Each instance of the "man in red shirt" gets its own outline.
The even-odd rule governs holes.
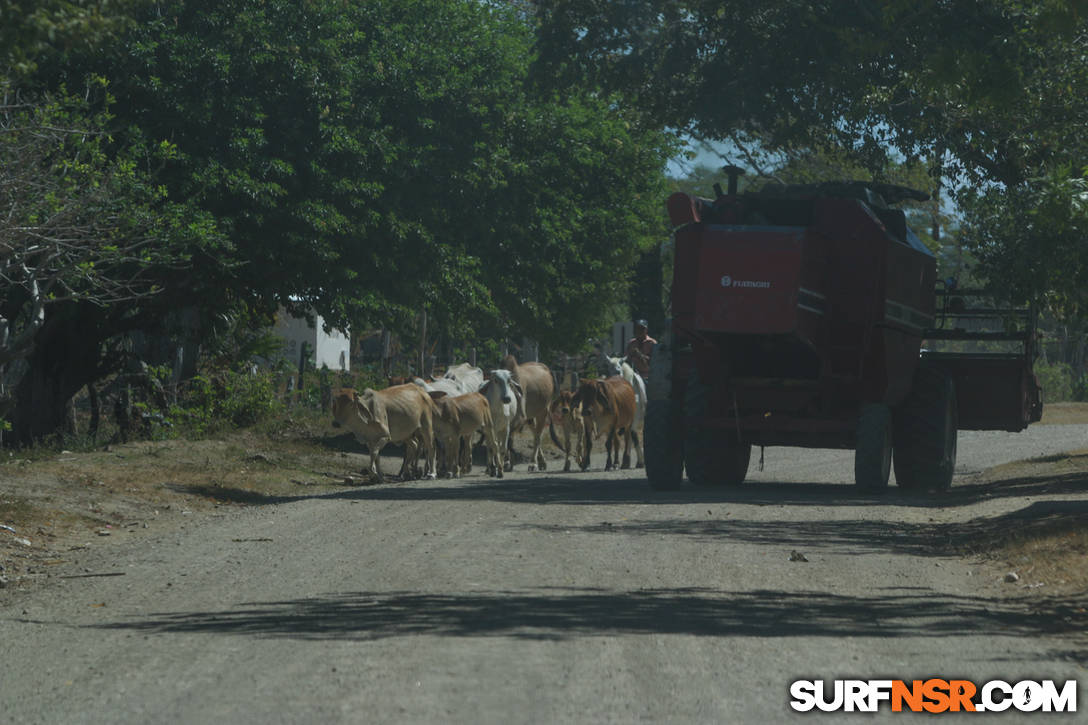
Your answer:
[[[648,324],[646,320],[640,319],[634,322],[634,336],[627,344],[625,353],[626,359],[632,366],[644,379],[648,378],[650,358],[657,341],[648,335]]]

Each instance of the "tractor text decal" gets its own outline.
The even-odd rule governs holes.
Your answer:
[[[736,280],[729,275],[724,275],[721,279],[721,286],[727,288],[731,287],[736,288],[770,288],[772,284],[768,281]]]

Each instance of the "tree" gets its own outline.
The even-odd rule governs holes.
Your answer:
[[[948,3],[941,0],[867,2],[863,0],[745,0],[725,4],[708,0],[635,0],[618,4],[597,0],[540,0],[536,4],[541,25],[538,82],[585,77],[625,96],[641,110],[645,122],[687,129],[701,139],[756,140],[766,150],[846,148],[870,170],[879,171],[900,159],[923,159],[951,190],[997,187],[1015,193],[1032,179],[1052,177],[1065,165],[1082,161],[1088,142],[1079,130],[1088,111],[1088,35],[1085,3],[1074,0],[1002,0],[984,3]],[[1011,238],[1003,253],[1010,257],[1017,251]]]
[[[33,73],[44,59],[48,59],[65,48],[93,48],[123,27],[128,18],[127,12],[141,0],[0,0],[0,70],[0,83],[23,77]]]
[[[173,194],[192,200],[224,223],[241,266],[232,288],[269,307],[316,308],[333,324],[354,317],[384,318],[428,307],[434,321],[458,334],[510,325],[553,346],[598,324],[592,305],[622,295],[626,269],[656,223],[662,168],[671,148],[663,134],[630,128],[614,99],[576,86],[535,96],[525,84],[533,36],[516,14],[474,2],[432,0],[350,3],[210,2],[166,2],[140,18],[121,64],[101,69],[114,80],[121,116],[147,138],[167,138],[179,148],[178,160],[163,177]]]
[[[5,205],[0,225],[0,334],[0,366],[31,355],[36,336],[45,323],[47,309],[71,302],[82,302],[101,307],[138,302],[161,291],[152,271],[159,267],[173,268],[181,262],[156,245],[159,222],[152,218],[152,210],[162,198],[162,192],[146,185],[131,158],[108,158],[104,150],[106,117],[88,115],[78,100],[68,96],[62,100],[45,98],[0,107],[0,197]]]
[[[335,326],[349,319],[407,319],[420,308],[452,334],[514,328],[556,348],[602,325],[603,310],[622,298],[637,251],[658,235],[663,164],[672,151],[668,135],[629,124],[617,98],[580,85],[539,93],[527,81],[532,31],[517,12],[471,0],[413,0],[361,3],[332,0],[165,0],[136,8],[125,32],[104,50],[67,49],[26,83],[37,90],[81,83],[88,73],[108,80],[109,95],[91,100],[112,116],[107,155],[155,160],[139,166],[163,193],[164,237],[185,261],[185,270],[144,269],[174,306],[197,305],[206,315],[240,308],[269,313],[280,304],[295,312],[314,308]],[[41,400],[41,388],[70,389],[81,356],[101,357],[127,325],[154,332],[162,315],[156,299],[142,299],[133,304],[95,307],[85,300],[65,308],[67,330],[88,338],[76,356],[62,344],[42,345],[49,318],[36,337],[36,352],[19,394],[24,410],[44,402],[57,422],[55,399]],[[26,441],[47,431],[45,419],[21,433]]]

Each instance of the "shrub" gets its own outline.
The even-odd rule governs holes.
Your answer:
[[[1079,376],[1074,379],[1072,385],[1072,399],[1079,402],[1088,401],[1088,372],[1082,372]]]
[[[188,381],[183,391],[179,391],[178,403],[171,408],[170,415],[195,434],[205,434],[227,427],[247,427],[284,412],[284,405],[279,396],[279,376],[272,371],[240,372],[227,370],[208,374],[198,375]]]
[[[1043,390],[1043,400],[1048,403],[1067,401],[1074,399],[1074,381],[1072,368],[1068,365],[1063,363],[1050,363],[1037,361],[1034,366],[1034,371]]]

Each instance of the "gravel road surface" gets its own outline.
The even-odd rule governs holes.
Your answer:
[[[424,481],[349,488],[217,513],[163,535],[79,551],[48,582],[0,612],[0,721],[14,723],[681,723],[778,722],[791,719],[788,688],[794,679],[959,677],[972,680],[1077,679],[1083,719],[1088,643],[1055,625],[1053,613],[1030,610],[991,567],[938,552],[941,534],[976,518],[1004,516],[1031,506],[1084,506],[1088,493],[1037,486],[995,487],[978,482],[974,474],[996,463],[1088,446],[1088,425],[1034,427],[1023,434],[962,433],[956,487],[941,501],[892,489],[881,498],[854,492],[851,452],[767,449],[764,469],[741,489],[651,492],[640,471],[526,474],[523,466],[500,482],[475,474],[459,481]],[[904,719],[885,710],[875,720]],[[838,713],[817,720],[852,719]]]

